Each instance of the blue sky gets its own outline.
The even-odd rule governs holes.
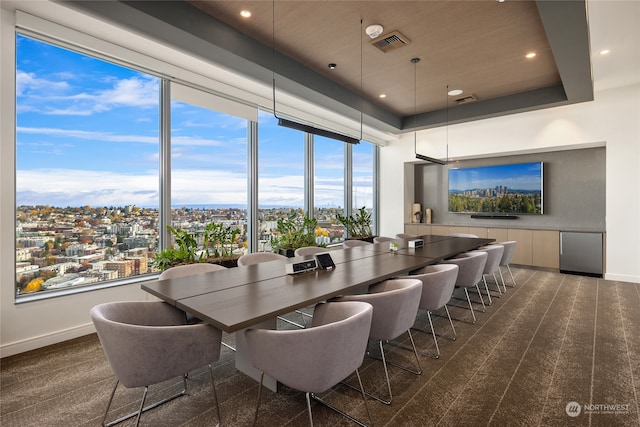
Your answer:
[[[472,168],[454,169],[449,169],[449,189],[463,191],[478,188],[493,188],[497,186],[505,186],[511,189],[528,190],[541,190],[542,182],[542,165],[539,161],[535,163],[528,163],[492,166]]]
[[[16,83],[17,97],[17,204],[47,204],[57,206],[104,206],[132,204],[155,207],[158,200],[159,78],[18,35]],[[246,120],[180,102],[172,101],[172,205],[177,206],[192,204],[246,204],[247,172],[247,125]],[[259,200],[261,204],[273,206],[303,206],[303,133],[280,127],[271,113],[259,112]],[[343,143],[317,138],[316,143],[316,206],[343,206]],[[369,144],[361,144],[354,149],[354,183],[365,181],[358,190],[360,199],[371,205],[371,149]]]

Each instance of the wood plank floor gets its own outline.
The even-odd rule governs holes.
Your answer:
[[[640,285],[529,269],[513,269],[517,283],[501,299],[494,293],[493,302],[473,325],[461,293],[457,293],[451,311],[458,334],[456,341],[445,338],[451,335],[446,317],[434,316],[442,354],[439,360],[420,356],[423,373],[419,377],[391,366],[390,371],[394,399],[390,407],[368,400],[376,426],[640,426]],[[50,426],[98,426],[115,380],[95,334],[3,359],[0,363],[0,424],[4,427]],[[211,426],[217,423],[206,369],[190,373],[188,382],[190,393],[143,415],[141,426]],[[216,385],[221,403],[222,425],[251,426],[258,384],[233,368],[234,353],[223,347],[220,363],[215,365]],[[259,426],[308,426],[304,394],[282,386],[281,393],[275,394],[265,389],[259,415]],[[327,398],[365,420],[364,406],[357,393],[345,386],[339,386],[327,394]],[[381,394],[386,392],[381,362],[366,357],[361,371],[366,389]],[[114,409],[119,416],[138,407],[141,390],[119,389],[114,400]],[[313,404],[315,426],[354,425],[320,405]],[[152,387],[149,400],[179,389],[181,381],[177,379]],[[388,344],[389,359],[409,365],[416,362],[407,351]],[[417,332],[413,335],[420,350],[433,352],[433,342],[430,335]],[[415,325],[423,328],[427,317],[420,315]],[[233,342],[233,336],[224,335],[226,341]],[[566,413],[572,401],[574,412]],[[132,420],[120,425],[132,426]]]

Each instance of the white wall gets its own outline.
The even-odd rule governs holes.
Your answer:
[[[528,152],[562,150],[606,143],[606,279],[640,283],[640,84],[595,93],[595,101],[573,105],[449,126],[448,132],[442,128],[418,132],[418,152],[432,157],[445,158],[447,139],[449,157],[456,159],[495,156]],[[414,134],[406,135],[398,142],[381,149],[381,235],[393,235],[403,229],[405,204],[409,203],[397,189],[404,186],[401,163],[415,161],[414,150]]]

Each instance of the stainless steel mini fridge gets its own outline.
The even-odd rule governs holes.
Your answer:
[[[602,233],[588,232],[560,232],[560,271],[566,273],[573,273],[601,277],[603,273],[603,237]]]

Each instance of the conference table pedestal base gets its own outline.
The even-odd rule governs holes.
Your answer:
[[[236,349],[235,356],[235,365],[238,370],[259,382],[260,380],[261,372],[253,366],[245,338],[244,332],[246,329],[235,332]],[[266,374],[265,373],[263,380],[263,385],[272,391],[277,392],[277,387],[278,383],[276,379]],[[252,326],[252,329],[276,329],[276,318]]]

